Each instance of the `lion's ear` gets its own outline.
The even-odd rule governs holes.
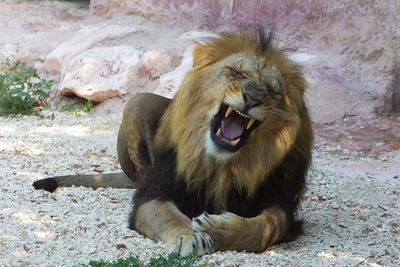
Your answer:
[[[194,48],[193,53],[193,67],[197,67],[201,65],[205,65],[210,63],[214,60],[209,54],[209,48],[201,44],[199,44]]]

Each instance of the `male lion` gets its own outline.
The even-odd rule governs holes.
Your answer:
[[[271,44],[271,40],[262,33],[239,32],[235,33],[220,33],[218,37],[197,45],[194,51],[194,67],[187,75],[173,100],[151,94],[140,94],[130,100],[125,109],[118,137],[118,155],[124,173],[95,176],[79,176],[48,178],[34,183],[35,188],[52,191],[59,186],[72,185],[130,187],[138,186],[133,198],[134,206],[129,218],[129,227],[152,239],[165,242],[169,252],[185,256],[195,251],[200,255],[211,253],[217,250],[243,250],[259,252],[278,242],[293,239],[299,231],[300,222],[295,221],[294,214],[305,183],[305,177],[311,159],[312,129],[307,109],[303,100],[305,85],[301,69]]]

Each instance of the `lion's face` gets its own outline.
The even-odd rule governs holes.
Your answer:
[[[220,38],[214,39],[205,44],[199,44],[194,51],[194,67],[186,75],[172,103],[164,115],[160,129],[156,137],[157,147],[167,146],[175,150],[177,157],[177,172],[186,179],[187,184],[196,184],[200,186],[207,177],[218,175],[214,190],[222,192],[210,194],[223,195],[231,183],[244,188],[250,195],[271,170],[275,168],[293,146],[296,146],[297,135],[302,128],[302,120],[309,121],[303,98],[305,84],[300,68],[289,60],[280,50],[276,49],[266,40],[256,35],[241,33],[237,34],[220,34]]]
[[[281,75],[274,68],[266,62],[255,57],[241,54],[234,54],[222,60],[210,69],[210,75],[216,77],[216,82],[208,89],[209,97],[213,97],[218,100],[214,102],[217,106],[209,110],[209,129],[205,136],[207,153],[216,156],[219,160],[223,154],[223,158],[228,158],[233,155],[252,138],[258,127],[265,127],[274,128],[274,126],[269,124],[274,123],[279,117],[286,114],[285,105],[283,101],[285,94],[285,84]]]

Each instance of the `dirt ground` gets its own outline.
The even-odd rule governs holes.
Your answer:
[[[115,172],[119,170],[116,152],[116,137],[121,117],[120,113],[95,116],[88,114],[73,114],[47,111],[45,118],[26,116],[0,118],[0,197],[0,266],[74,266],[96,259],[115,260],[133,253],[145,260],[152,256],[165,252],[163,244],[154,242],[127,228],[127,218],[131,205],[132,190],[120,189],[63,188],[54,193],[33,190],[32,181],[54,175]],[[222,266],[237,264],[244,266],[399,266],[400,228],[399,222],[400,210],[398,202],[400,192],[399,153],[371,156],[361,152],[354,152],[317,141],[313,151],[313,164],[308,177],[307,187],[298,216],[304,220],[305,232],[295,241],[277,245],[259,254],[240,252],[221,252],[202,257],[201,261]]]

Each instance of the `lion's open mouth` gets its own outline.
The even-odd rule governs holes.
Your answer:
[[[214,143],[220,147],[227,150],[234,152],[239,150],[239,148],[245,144],[251,132],[258,126],[259,122],[253,117],[247,114],[242,113],[241,111],[233,107],[229,106],[225,104],[222,104],[218,113],[215,117],[212,123],[211,130],[211,137]]]

